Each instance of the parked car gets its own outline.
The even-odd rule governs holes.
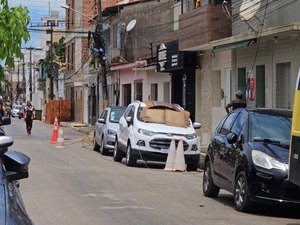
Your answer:
[[[113,151],[115,145],[115,141],[116,131],[118,127],[119,120],[125,111],[126,107],[112,106],[110,106],[103,111],[100,117],[97,121],[95,125],[94,136],[94,150],[96,151],[100,151],[101,155],[106,155]]]
[[[300,203],[300,188],[292,183],[288,180],[288,161],[291,127],[291,123],[292,111],[288,110],[274,109],[237,109],[225,116],[213,133],[208,147],[205,162],[203,178],[203,192],[206,197],[217,197],[221,188],[233,193],[234,197],[234,205],[237,211],[247,211],[251,209],[256,202],[273,203]]]
[[[7,148],[13,144],[13,140],[11,137],[3,136],[6,134],[1,134],[0,139],[0,216],[0,224],[15,225],[32,225],[34,224],[28,215],[25,209],[24,203],[23,203],[19,188],[19,180],[23,179],[28,177],[28,166],[31,158],[20,152],[10,150]],[[10,117],[1,120],[1,125],[6,125],[10,124]]]
[[[11,110],[11,116],[14,117],[19,117],[19,112],[24,109],[24,106],[22,105],[14,105],[12,109]]]
[[[137,160],[166,162],[168,152],[172,139],[175,139],[176,147],[180,140],[183,140],[185,161],[187,165],[187,170],[197,170],[200,156],[200,142],[195,130],[202,126],[198,123],[192,123],[190,119],[188,119],[187,127],[183,127],[173,126],[162,123],[145,122],[142,118],[141,113],[146,106],[144,102],[137,101],[130,104],[121,118],[120,117],[119,126],[117,132],[113,159],[118,162],[122,161],[122,158],[126,156],[126,166],[132,166],[136,165]],[[172,107],[175,105],[164,103],[161,107],[167,106]],[[177,109],[184,110],[179,106],[177,105]]]

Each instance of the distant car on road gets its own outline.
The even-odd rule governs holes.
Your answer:
[[[251,209],[255,202],[274,203],[287,203],[300,204],[300,188],[288,180],[288,161],[291,127],[292,111],[288,110],[274,109],[237,109],[225,116],[213,133],[208,146],[204,169],[203,180],[203,192],[206,197],[217,197],[221,188],[233,193],[234,197],[234,205],[237,211],[247,211]]]
[[[94,136],[94,150],[96,151],[100,151],[101,155],[106,155],[113,151],[115,144],[116,131],[118,127],[119,120],[125,111],[126,107],[112,106],[110,106],[103,111],[100,117],[97,121],[95,125]]]
[[[11,116],[14,117],[19,117],[19,112],[23,110],[24,110],[24,106],[22,105],[14,105],[12,109],[11,110]]]
[[[201,123],[192,123],[188,116],[187,118],[185,112],[181,107],[176,104],[162,103],[157,103],[157,108],[153,109],[152,113],[148,114],[154,121],[146,121],[147,116],[145,113],[145,119],[142,115],[143,109],[146,114],[147,106],[145,102],[135,101],[128,106],[124,114],[120,119],[116,140],[114,152],[114,161],[121,162],[123,157],[126,157],[126,166],[135,166],[137,160],[151,161],[166,162],[171,141],[175,140],[176,147],[181,139],[183,143],[185,162],[187,166],[187,170],[196,171],[199,165],[200,151],[200,141],[195,130],[201,127]],[[185,126],[183,127],[171,125],[164,122],[164,111],[159,111],[172,108],[177,109],[168,111],[170,114],[178,112],[181,115],[185,115]],[[167,118],[176,121],[174,122],[180,121],[180,118],[171,117]]]

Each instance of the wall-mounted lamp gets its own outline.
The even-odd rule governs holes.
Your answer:
[[[274,36],[273,38],[273,42],[276,43],[278,42],[278,38],[280,38],[278,36]]]

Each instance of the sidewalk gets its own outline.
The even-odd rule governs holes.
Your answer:
[[[71,128],[80,132],[87,134],[94,130],[94,126],[87,124],[82,124],[74,122],[60,122],[60,123],[62,127],[66,127]]]

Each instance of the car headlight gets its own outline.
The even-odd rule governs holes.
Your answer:
[[[153,136],[157,133],[155,132],[143,129],[138,129],[138,132],[144,135],[149,136]]]
[[[287,164],[285,164],[266,154],[260,151],[256,150],[252,150],[252,159],[255,165],[266,169],[279,169],[285,171],[288,169]]]
[[[185,135],[186,138],[190,140],[192,139],[196,139],[197,138],[197,134],[195,133],[191,134],[189,134]]]
[[[112,130],[108,129],[108,133],[107,131],[108,135],[116,135],[116,132]]]

